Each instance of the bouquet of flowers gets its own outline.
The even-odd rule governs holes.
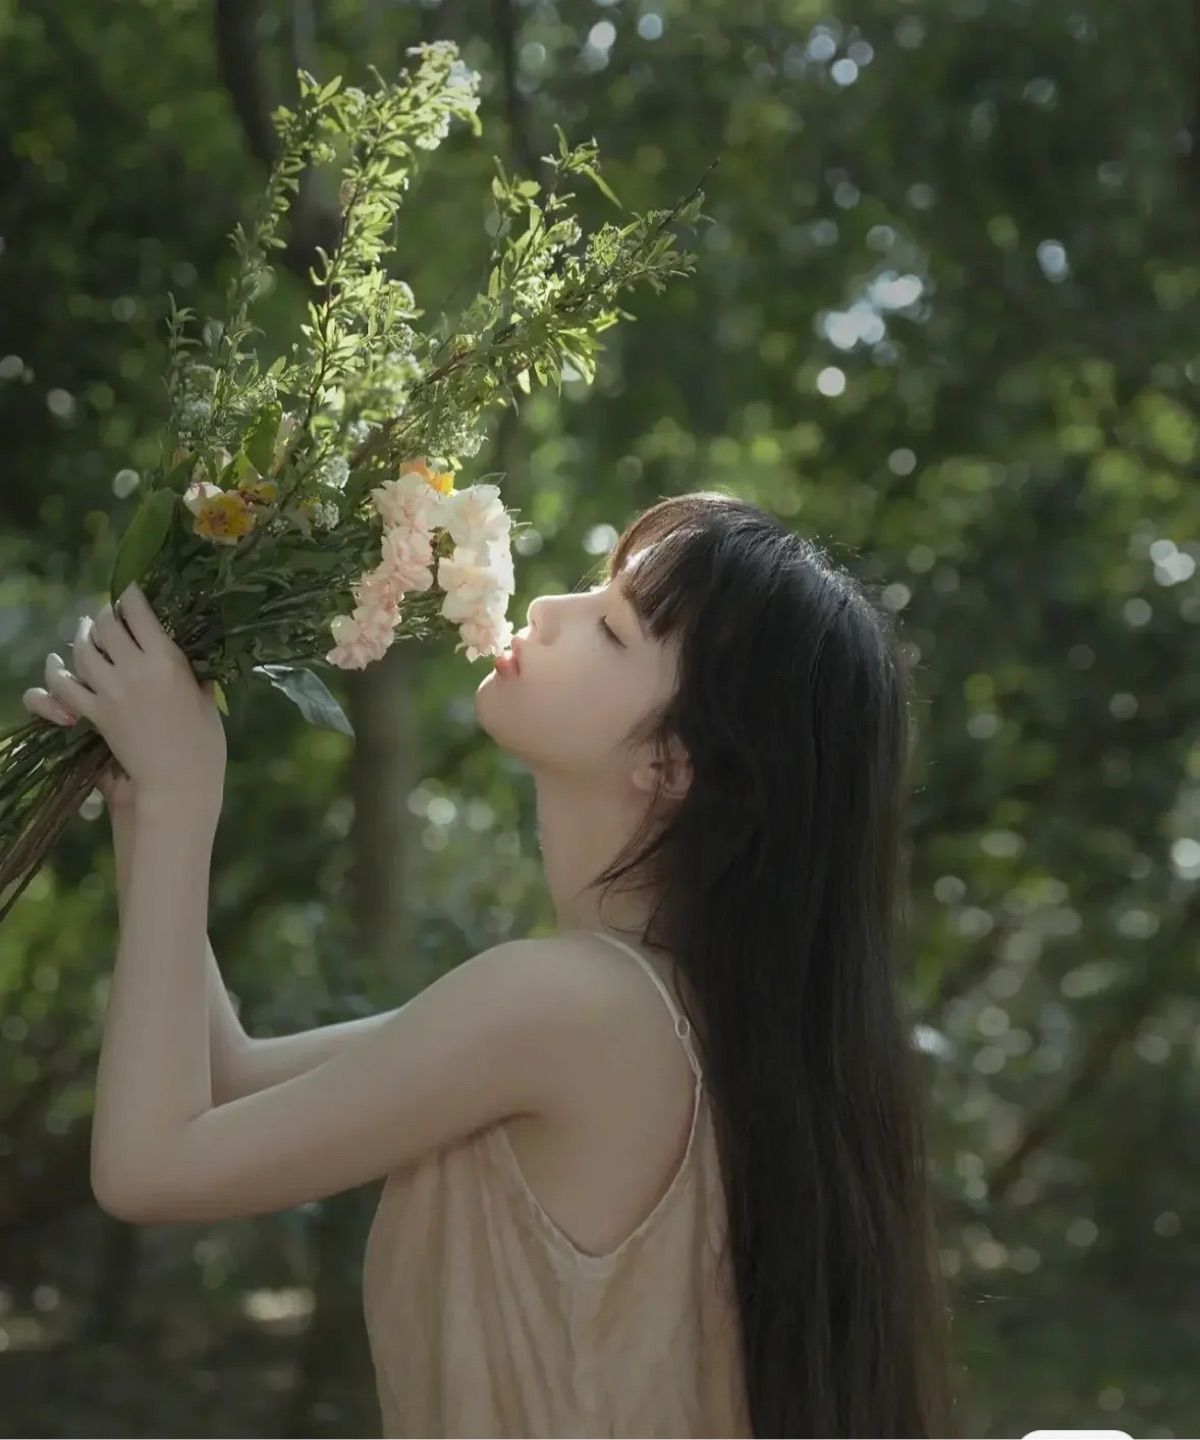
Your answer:
[[[239,263],[228,288],[226,315],[200,324],[169,295],[167,389],[170,407],[159,464],[148,477],[116,553],[110,585],[113,602],[135,581],[201,681],[212,680],[218,705],[228,715],[225,687],[258,673],[289,696],[309,722],[351,732],[336,701],[308,663],[358,670],[381,658],[398,637],[423,638],[452,623],[469,661],[506,651],[513,636],[505,611],[514,588],[510,541],[514,525],[493,474],[465,487],[455,479],[482,444],[484,415],[553,378],[560,392],[564,364],[590,384],[599,334],[618,320],[617,297],[642,279],[660,291],[667,276],[692,273],[693,256],[675,249],[669,224],[703,219],[699,187],[668,211],[654,211],[585,236],[559,188],[564,177],[584,175],[621,208],[599,171],[595,143],[569,147],[560,129],[547,192],[535,180],[509,178],[497,159],[487,283],[452,326],[445,317],[424,333],[412,289],[379,263],[394,247],[387,238],[421,150],[435,150],[458,118],[479,135],[477,73],[466,68],[451,41],[410,48],[420,63],[391,84],[373,67],[374,94],[299,72],[299,103],[274,111],[281,146],[253,225],[231,233]],[[8,911],[112,758],[103,738],[84,721],[71,731],[37,718],[0,736],[0,919]],[[339,241],[310,274],[314,290],[300,338],[264,369],[253,346],[249,309],[272,285],[271,251],[285,245],[278,229],[306,166],[341,166]]]

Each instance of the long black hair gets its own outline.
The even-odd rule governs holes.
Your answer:
[[[667,751],[668,738],[682,743],[692,764],[691,788],[667,811],[651,806],[643,826],[591,885],[648,888],[655,907],[641,939],[671,956],[705,1070],[724,1177],[751,1420],[756,1436],[947,1436],[952,1434],[949,1317],[939,1263],[916,1060],[898,978],[906,870],[903,843],[911,738],[909,676],[890,612],[822,549],[755,505],[713,489],[663,499],[635,517],[603,562],[606,578],[619,580],[652,635],[678,642],[678,690],[626,738]]]

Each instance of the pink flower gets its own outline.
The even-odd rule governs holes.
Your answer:
[[[438,584],[446,592],[441,614],[458,623],[480,609],[505,609],[509,587],[505,583],[505,577],[494,569],[489,555],[482,555],[460,545],[451,556],[441,557],[438,566]]]
[[[373,488],[370,495],[387,528],[399,527],[404,530],[429,531],[439,524],[438,515],[444,501],[442,495],[428,484],[419,472],[411,471]]]
[[[360,606],[375,610],[388,609],[395,610],[398,606],[403,593],[403,588],[398,582],[395,576],[384,567],[381,566],[364,575],[354,588]]]
[[[379,657],[367,645],[357,642],[340,643],[325,654],[326,662],[343,669],[365,669],[367,665]]]
[[[511,517],[499,497],[499,486],[483,483],[450,494],[444,499],[437,523],[449,533],[457,546],[466,546],[478,551],[507,542],[511,531]]]
[[[366,665],[382,658],[391,644],[394,632],[386,611],[370,611],[358,606],[353,616],[336,616],[329,626],[337,645],[325,655],[326,661],[341,668],[363,669]]]
[[[432,534],[428,531],[393,528],[385,532],[382,549],[383,559],[379,569],[388,575],[401,591],[427,591],[433,583],[433,561]]]
[[[481,655],[501,654],[511,646],[513,635],[512,625],[502,613],[482,609],[464,620],[459,628],[461,641],[456,650],[465,648],[467,661],[473,661]]]

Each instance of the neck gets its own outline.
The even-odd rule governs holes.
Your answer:
[[[635,932],[639,936],[651,916],[653,896],[647,891],[621,890],[630,880],[618,881],[601,905],[601,888],[587,888],[601,870],[614,859],[621,847],[629,841],[643,814],[628,796],[580,788],[556,778],[536,777],[538,833],[544,869],[559,930],[606,929]]]

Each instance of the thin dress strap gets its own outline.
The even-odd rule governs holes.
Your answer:
[[[691,1036],[692,1028],[688,1019],[680,1010],[673,996],[648,960],[631,945],[604,930],[592,929],[587,932],[607,940],[625,950],[641,967],[659,990],[674,1020],[676,1034],[681,1040],[695,1074],[699,1080],[703,1079],[701,1067],[695,1052]]]

